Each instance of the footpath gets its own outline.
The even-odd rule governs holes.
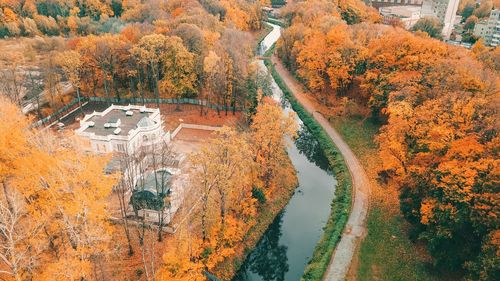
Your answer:
[[[322,114],[317,111],[315,105],[306,96],[304,88],[300,82],[287,70],[276,56],[272,56],[272,61],[277,71],[291,92],[302,105],[316,120],[324,129],[342,154],[344,158],[352,178],[353,198],[351,211],[344,231],[331,259],[326,273],[324,277],[324,281],[341,281],[345,279],[350,267],[355,252],[358,246],[366,234],[366,221],[369,204],[370,181],[367,175],[359,161],[352,151],[339,134]]]

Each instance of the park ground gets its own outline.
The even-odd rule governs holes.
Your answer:
[[[375,137],[381,126],[369,118],[364,118],[369,114],[353,114],[341,109],[337,105],[341,104],[341,100],[333,100],[329,101],[330,106],[326,106],[311,94],[302,95],[302,103],[310,104],[315,110],[323,115],[341,136],[356,156],[363,167],[370,181],[371,190],[370,195],[368,216],[366,221],[367,235],[357,247],[346,280],[382,280],[386,281],[407,280],[454,280],[453,278],[436,272],[432,269],[432,261],[423,244],[411,241],[409,237],[410,226],[401,215],[399,208],[398,190],[390,185],[378,182],[378,174],[382,166],[382,160],[379,155]],[[288,81],[296,81],[291,75],[287,75]],[[282,70],[280,75],[289,73]],[[279,66],[279,62],[274,58],[274,62]]]
[[[158,243],[155,229],[146,231],[144,247],[139,244],[139,228],[134,226],[129,227],[134,254],[129,257],[126,239],[122,224],[114,223],[112,238],[113,244],[106,258],[98,263],[99,268],[95,268],[95,274],[104,280],[122,280],[126,281],[147,280],[143,262],[143,256],[150,269],[153,264],[157,271],[161,265],[163,253],[172,250],[171,245],[174,238],[185,225],[186,218],[192,215],[196,216],[196,211],[194,199],[187,196],[174,218],[172,224],[180,227],[175,235],[165,233],[163,241]],[[292,164],[289,160],[281,174],[277,176],[277,184],[283,187],[282,192],[273,193],[267,201],[260,206],[255,225],[249,231],[237,249],[233,257],[220,264],[213,273],[222,280],[230,280],[244,261],[247,254],[253,249],[269,226],[278,214],[288,202],[296,187],[297,181]],[[160,109],[165,129],[171,131],[175,130],[180,123],[214,126],[222,126],[237,127],[241,125],[243,116],[241,112],[232,113],[223,111],[209,110],[206,115],[200,115],[200,106],[190,105],[161,104]],[[190,153],[196,152],[211,139],[215,136],[214,132],[194,129],[182,128],[172,141],[174,152],[184,155],[186,160]],[[63,137],[71,133],[79,127],[79,120],[83,115],[77,110],[62,120],[65,126],[60,132]],[[108,203],[108,209],[115,217],[119,217],[119,206],[117,197],[114,193],[109,196]],[[88,103],[83,108],[84,114],[104,110],[108,105],[104,103]],[[187,161],[183,161],[180,166],[181,174],[186,174],[188,169]],[[55,125],[52,129],[58,131]],[[157,105],[145,105],[155,107]]]
[[[372,188],[370,202],[370,209],[367,220],[368,233],[358,250],[358,254],[354,260],[347,279],[349,280],[441,280],[431,269],[431,261],[423,245],[410,241],[408,233],[409,226],[400,213],[397,190],[390,186],[377,182],[377,174],[381,166],[381,161],[374,138],[381,124],[374,123],[371,119],[365,119],[358,116],[352,117],[340,117],[330,118],[332,124],[347,142],[364,167],[372,183]]]
[[[371,187],[369,210],[366,223],[367,235],[357,248],[346,280],[352,281],[356,280],[363,281],[381,280],[386,281],[417,280],[427,281],[447,279],[433,271],[431,259],[422,243],[415,243],[409,239],[410,226],[401,215],[399,207],[398,191],[395,187],[378,182],[378,173],[382,166],[382,160],[379,155],[375,137],[379,130],[381,125],[368,118],[357,115],[344,115],[332,114],[332,109],[321,104],[313,96],[307,96],[308,100],[316,105],[317,110],[330,121],[330,123],[342,137],[349,146],[359,160],[370,179]]]

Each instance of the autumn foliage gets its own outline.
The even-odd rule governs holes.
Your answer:
[[[109,249],[112,229],[107,220],[108,216],[104,199],[108,196],[115,181],[112,177],[95,177],[96,173],[102,175],[106,159],[83,154],[68,142],[61,145],[57,139],[49,133],[31,129],[29,122],[14,105],[2,99],[0,103],[0,166],[0,242],[2,240],[0,274],[9,280],[67,280],[88,279],[93,274],[95,265],[104,258]]]
[[[489,49],[480,42],[471,51],[447,45],[422,33],[412,34],[396,27],[377,25],[369,19],[354,25],[339,9],[319,1],[325,8],[318,12],[315,5],[303,2],[289,8],[290,27],[286,29],[277,45],[278,54],[285,64],[298,75],[321,102],[328,106],[341,99],[349,99],[370,110],[371,116],[383,124],[377,139],[383,164],[379,174],[382,181],[395,186],[400,190],[400,205],[403,215],[413,224],[412,237],[425,240],[437,266],[455,270],[459,268],[466,269],[471,279],[494,280],[500,266],[498,237],[499,163],[498,111],[499,91],[498,66],[494,58],[499,49]],[[314,17],[307,17],[306,9],[317,11]]]
[[[284,115],[278,104],[269,98],[264,98],[259,105],[249,132],[239,132],[232,128],[224,127],[218,132],[216,137],[191,157],[190,162],[192,164],[191,183],[195,188],[198,205],[197,214],[182,228],[170,247],[178,251],[170,251],[163,256],[164,265],[160,274],[164,280],[205,280],[203,271],[214,272],[219,264],[233,257],[240,248],[250,230],[257,222],[259,203],[252,191],[256,189],[262,190],[267,199],[274,199],[276,193],[285,192],[282,178],[286,177],[290,178],[287,156],[285,150],[285,137],[295,137],[297,127],[293,118]],[[229,278],[223,271],[220,278]]]
[[[11,65],[12,71],[1,69],[0,91],[11,98],[14,103],[21,103],[29,97],[21,90],[12,91],[13,85],[30,84],[28,91],[30,97],[46,89],[51,98],[38,100],[37,115],[40,119],[58,110],[74,98],[97,97],[119,100],[125,98],[134,98],[138,100],[193,98],[203,99],[226,108],[235,106],[246,108],[256,93],[256,88],[251,86],[258,76],[258,70],[250,64],[254,48],[250,31],[260,30],[262,17],[261,8],[265,1],[215,1],[177,0],[167,2],[153,1],[27,1],[24,5],[18,1],[0,1],[0,38],[7,36],[36,36],[41,46],[29,47],[31,56],[50,61],[50,65],[34,64],[33,68],[40,69],[40,73],[33,79],[28,79],[19,68],[25,64],[24,53],[18,58],[6,58],[5,63]],[[60,82],[70,82],[74,87],[76,94],[63,89]],[[203,62],[207,59],[217,59],[212,68],[206,69]],[[55,36],[49,39],[42,39],[40,35]]]

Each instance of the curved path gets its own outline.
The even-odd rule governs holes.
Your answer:
[[[341,238],[334,252],[323,280],[331,281],[344,280],[350,268],[351,262],[357,247],[366,234],[366,220],[369,202],[370,182],[363,168],[354,154],[342,138],[323,115],[316,111],[314,106],[305,96],[305,92],[302,86],[290,73],[282,64],[279,59],[273,56],[272,61],[275,66],[277,71],[292,93],[308,112],[312,114],[319,124],[323,127],[340,151],[344,158],[352,178],[353,188],[353,199],[351,212]]]

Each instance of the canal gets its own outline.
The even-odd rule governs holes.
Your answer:
[[[327,161],[316,140],[297,116],[297,122],[301,125],[296,141],[289,141],[288,154],[297,172],[298,180],[298,186],[290,201],[269,227],[257,245],[249,255],[233,281],[299,281],[305,268],[313,253],[315,246],[321,237],[330,212],[330,205],[333,200],[336,182],[333,173],[329,170]],[[281,27],[271,24],[273,29],[262,42],[260,50],[263,53],[279,39]],[[293,111],[283,96],[283,94],[273,79],[271,83],[274,98],[282,105],[285,112]],[[267,72],[267,69],[260,60],[262,70]]]

